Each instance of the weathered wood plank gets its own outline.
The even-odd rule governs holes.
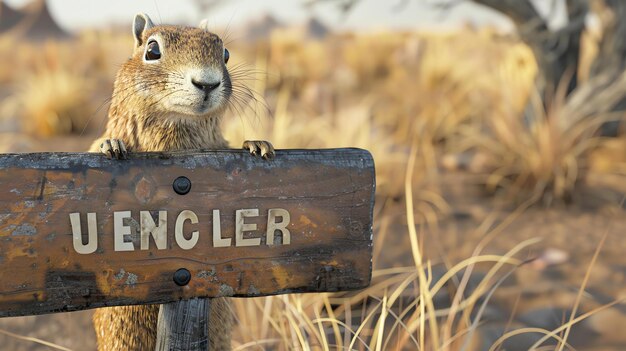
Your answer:
[[[105,306],[168,302],[197,297],[256,296],[296,292],[315,292],[359,289],[368,286],[371,272],[372,214],[375,185],[373,160],[367,151],[355,149],[297,150],[278,151],[275,159],[267,161],[252,157],[243,151],[235,150],[160,154],[134,154],[129,161],[108,160],[97,154],[0,154],[0,275],[0,317],[78,310]],[[173,188],[173,181],[182,175],[191,181],[191,191],[186,195],[178,195]],[[73,233],[81,234],[79,240],[73,240]],[[178,285],[173,276],[178,270]]]

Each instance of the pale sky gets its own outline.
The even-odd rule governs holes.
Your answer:
[[[73,30],[88,27],[101,27],[113,23],[119,24],[130,23],[135,13],[142,12],[148,13],[155,22],[164,23],[177,23],[194,24],[202,18],[209,18],[212,26],[221,27],[228,25],[238,27],[266,13],[270,13],[282,21],[295,23],[300,22],[313,15],[335,29],[423,28],[449,27],[468,22],[479,24],[493,24],[506,27],[508,22],[490,11],[481,9],[476,6],[464,4],[455,7],[452,12],[445,14],[425,4],[430,0],[408,0],[406,6],[400,10],[394,10],[394,6],[401,1],[364,0],[346,17],[342,16],[335,6],[330,4],[320,5],[311,11],[304,8],[302,0],[231,0],[226,2],[211,13],[197,14],[192,2],[188,0],[119,0],[97,1],[73,0],[48,0],[51,12],[63,28]],[[4,0],[13,7],[22,5],[29,0]]]

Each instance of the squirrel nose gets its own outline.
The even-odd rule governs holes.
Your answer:
[[[194,79],[190,80],[194,86],[199,89],[206,93],[212,92],[214,90],[221,85],[221,81],[209,83],[207,82],[198,81]]]

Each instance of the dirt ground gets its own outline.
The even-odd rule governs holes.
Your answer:
[[[447,172],[442,174],[440,184],[445,200],[451,207],[449,212],[438,216],[438,222],[424,233],[424,253],[434,264],[433,274],[440,275],[445,271],[446,262],[458,262],[471,256],[485,234],[484,228],[487,221],[492,220],[486,227],[493,229],[510,220],[485,248],[483,253],[504,254],[525,240],[537,238],[542,240],[524,250],[517,257],[537,259],[515,270],[496,291],[483,314],[478,349],[487,349],[504,331],[527,326],[553,330],[569,319],[580,288],[595,251],[606,234],[606,241],[594,266],[577,316],[601,305],[626,297],[626,231],[626,212],[622,199],[625,190],[615,188],[626,184],[623,179],[591,178],[576,197],[574,204],[554,206],[548,209],[537,206],[524,210],[513,218],[513,208],[499,207],[492,197],[487,197],[477,185],[474,177],[464,173]],[[4,331],[27,337],[35,337],[75,350],[93,350],[95,336],[90,323],[91,310],[73,313],[0,319],[0,350],[50,350],[50,347],[2,333]],[[570,344],[578,350],[626,350],[626,304],[619,304],[596,314],[576,325],[570,336]],[[394,213],[383,226],[388,226],[384,247],[375,261],[375,268],[395,267],[411,265],[412,260],[406,227],[404,199],[378,199],[376,212]],[[73,138],[62,138],[41,142],[22,136],[0,134],[0,152],[77,151],[86,150],[93,137]],[[525,350],[539,338],[539,334],[528,334],[511,339],[502,349],[509,350]],[[478,267],[469,282],[469,290],[480,282],[485,272]],[[435,301],[443,306],[450,301],[444,296]]]

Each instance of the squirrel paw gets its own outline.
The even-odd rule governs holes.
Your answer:
[[[249,151],[251,155],[260,156],[264,159],[272,159],[275,155],[275,151],[273,146],[270,142],[266,141],[245,141],[243,144],[243,148]]]
[[[125,145],[122,140],[118,139],[105,139],[100,146],[100,151],[104,154],[110,159],[116,159],[120,160],[128,158],[128,153]]]

